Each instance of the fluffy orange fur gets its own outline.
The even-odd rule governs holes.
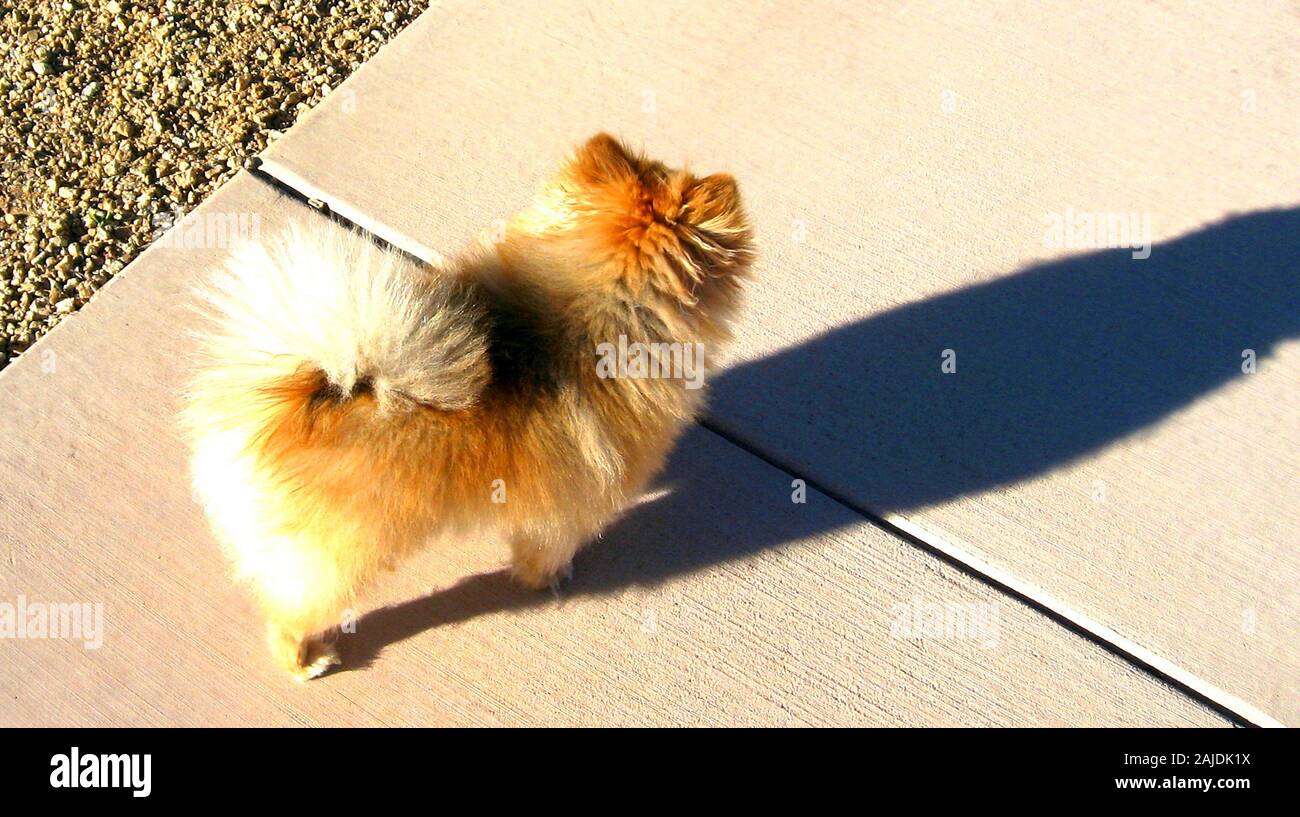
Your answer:
[[[439,536],[501,531],[511,544],[514,576],[529,587],[545,587],[567,572],[575,552],[644,490],[683,428],[700,410],[703,393],[672,377],[600,377],[596,347],[603,343],[702,343],[708,355],[723,341],[752,257],[751,236],[734,180],[724,174],[699,178],[633,154],[605,133],[583,144],[539,194],[532,208],[509,221],[503,242],[479,248],[449,267],[413,269],[439,295],[399,293],[457,332],[455,349],[443,354],[442,382],[421,391],[399,364],[366,363],[388,349],[357,352],[355,380],[334,374],[310,355],[286,348],[257,349],[256,335],[220,328],[243,304],[226,302],[187,400],[184,420],[193,449],[196,486],[236,567],[256,590],[269,622],[270,645],[278,661],[299,678],[313,677],[339,662],[329,635],[369,582],[412,550]],[[321,314],[319,334],[329,339],[335,315]],[[286,270],[288,276],[311,276],[307,267]]]

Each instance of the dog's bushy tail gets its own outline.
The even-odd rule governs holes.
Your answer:
[[[246,243],[234,249],[224,268],[199,293],[210,319],[201,341],[202,357],[187,400],[188,426],[209,429],[238,426],[251,435],[272,434],[278,421],[301,415],[313,403],[343,407],[360,395],[383,416],[423,406],[452,411],[473,405],[491,376],[483,308],[475,291],[452,275],[378,246],[360,234],[342,230],[323,219],[298,224],[262,243]]]

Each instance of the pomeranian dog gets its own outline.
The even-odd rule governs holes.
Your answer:
[[[602,366],[602,351],[633,348],[667,354],[687,346],[712,352],[724,341],[752,258],[751,233],[734,180],[723,173],[700,178],[634,154],[604,133],[583,144],[503,233],[451,264],[426,266],[321,219],[302,223],[263,244],[242,245],[201,293],[212,323],[201,339],[202,358],[182,410],[196,491],[239,576],[253,587],[267,618],[273,657],[300,680],[316,677],[340,662],[333,640],[342,616],[374,578],[416,548],[441,536],[498,534],[511,544],[513,575],[527,587],[544,588],[568,573],[574,554],[636,498],[660,468],[676,438],[702,407],[703,390],[670,366]]]

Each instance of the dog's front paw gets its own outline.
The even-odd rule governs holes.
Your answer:
[[[529,589],[538,590],[549,588],[556,589],[562,581],[572,578],[573,571],[571,561],[557,568],[550,567],[543,564],[538,560],[516,556],[513,562],[511,570],[512,577],[516,582]]]

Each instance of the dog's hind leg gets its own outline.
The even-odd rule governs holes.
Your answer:
[[[302,536],[279,536],[252,548],[241,548],[236,560],[239,572],[251,582],[267,620],[267,638],[274,660],[302,682],[320,676],[341,662],[332,640],[365,580],[354,559],[338,558],[337,542],[317,542]]]

